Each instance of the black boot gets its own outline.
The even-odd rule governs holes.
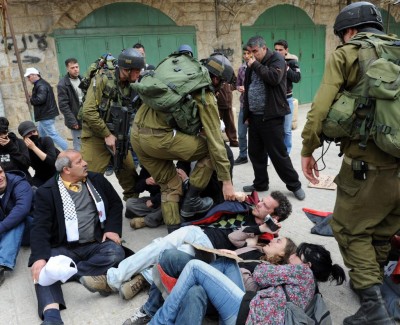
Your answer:
[[[379,285],[375,285],[366,289],[357,290],[360,296],[361,300],[361,306],[355,314],[344,319],[343,324],[346,325],[392,325],[396,324],[393,319],[389,315],[382,297]]]
[[[179,224],[175,224],[177,225],[167,225],[167,230],[168,234],[169,234],[176,230],[180,228],[182,226]]]
[[[201,198],[199,195],[201,190],[195,187],[191,186],[190,187],[185,196],[181,209],[180,213],[182,217],[187,218],[191,217],[197,213],[202,213],[207,211],[211,208],[213,204],[213,200],[209,197]]]

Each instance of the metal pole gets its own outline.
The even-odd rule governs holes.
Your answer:
[[[5,11],[9,26],[11,35],[13,42],[14,49],[16,57],[20,75],[26,99],[26,101],[31,117],[32,121],[34,121],[34,117],[31,104],[30,103],[30,99],[26,83],[22,66],[21,59],[17,43],[15,36],[12,20],[8,10],[7,4],[7,0],[4,0],[4,11]]]

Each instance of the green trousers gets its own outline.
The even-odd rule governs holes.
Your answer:
[[[86,137],[81,139],[81,151],[83,158],[88,164],[88,170],[93,172],[104,173],[112,158],[111,154],[106,147],[103,138],[93,137]],[[131,153],[129,151],[126,157],[123,161],[122,168],[115,174],[123,190],[123,199],[126,200],[132,197],[138,197],[138,193],[135,192],[135,188],[136,180],[138,176],[136,171]]]
[[[387,258],[390,247],[389,239],[400,229],[400,187],[399,168],[368,170],[366,180],[358,180],[354,178],[351,166],[343,162],[339,173],[334,182],[338,185],[336,202],[331,223],[334,235],[338,243],[345,264],[350,270],[349,274],[355,289],[364,289],[382,283],[382,267]]]
[[[131,143],[140,161],[154,179],[161,186],[162,198],[161,206],[163,213],[164,223],[168,225],[180,224],[179,203],[179,199],[182,194],[181,183],[176,180],[177,174],[174,160],[193,161],[198,161],[190,176],[190,185],[200,189],[204,189],[210,181],[213,171],[206,140],[202,137],[188,135],[180,132],[146,129],[139,130],[134,126],[131,133]]]

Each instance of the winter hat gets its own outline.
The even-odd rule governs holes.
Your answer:
[[[39,275],[38,283],[43,286],[48,286],[53,284],[58,281],[65,283],[70,277],[77,273],[77,267],[74,261],[69,257],[62,255],[58,255],[50,258],[46,264],[42,269]]]
[[[0,134],[8,133],[9,122],[7,118],[3,117],[0,117]]]
[[[18,127],[18,131],[21,136],[24,137],[28,134],[33,131],[37,131],[37,129],[35,125],[32,121],[25,121],[21,123],[20,123]]]

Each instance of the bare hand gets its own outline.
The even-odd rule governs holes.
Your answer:
[[[75,124],[77,125],[73,125],[71,128],[76,130],[80,129],[79,124]]]
[[[232,201],[236,199],[234,190],[233,185],[231,181],[223,181],[223,186],[222,190],[225,201],[226,200]]]
[[[28,148],[28,149],[33,150],[36,146],[32,140],[28,137],[25,137],[24,140],[25,143]]]
[[[235,192],[235,197],[237,201],[241,202],[245,201],[246,197],[247,197],[246,193],[242,192]]]
[[[251,57],[247,63],[247,66],[250,67],[251,67],[252,64],[256,61],[254,57]]]
[[[182,180],[183,182],[187,180],[188,178],[188,176],[185,171],[179,168],[176,169],[178,175]]]
[[[10,141],[9,137],[7,136],[9,135],[4,135],[6,136],[0,137],[0,145],[3,146],[7,145]]]
[[[245,90],[244,86],[240,86],[236,88],[238,89],[237,90],[241,93],[243,93]]]
[[[318,176],[319,178],[319,173],[317,164],[313,156],[308,156],[310,157],[301,157],[301,164],[303,173],[307,180],[308,180],[313,184],[317,184],[319,183]]]
[[[107,146],[111,149],[114,155],[115,155],[116,151],[116,137],[112,134],[108,135],[110,136],[105,137],[105,142]]]
[[[147,200],[146,202],[146,206],[149,208],[150,208],[154,205],[153,204],[151,200]]]
[[[40,259],[33,263],[32,267],[31,268],[31,272],[34,284],[35,284],[38,282],[40,273],[43,268],[46,264],[47,263],[46,260],[42,259]]]
[[[111,232],[105,232],[102,239],[102,242],[106,241],[106,239],[108,239],[114,242],[119,245],[121,245],[121,239],[117,233]]]
[[[146,179],[146,184],[149,185],[156,185],[156,183],[154,179],[152,178],[154,177],[150,177]]]

